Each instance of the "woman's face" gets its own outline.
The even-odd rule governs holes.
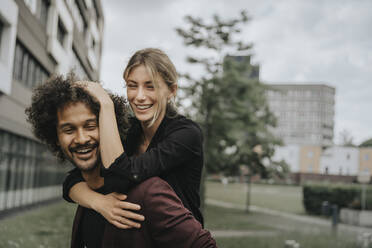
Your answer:
[[[146,68],[144,65],[140,65],[134,68],[133,68],[127,79],[127,94],[128,100],[137,119],[142,122],[146,122],[151,121],[157,110],[159,102],[161,110],[158,118],[161,119],[164,117],[167,100],[171,98],[172,93],[162,78],[158,81],[159,87],[156,89]]]

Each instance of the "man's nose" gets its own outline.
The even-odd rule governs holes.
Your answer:
[[[84,144],[88,142],[90,138],[87,134],[83,129],[79,129],[77,132],[77,134],[75,138],[75,143],[82,144]]]

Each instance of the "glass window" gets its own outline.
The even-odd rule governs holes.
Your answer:
[[[66,36],[66,32],[67,33],[65,28],[63,24],[59,18],[58,22],[57,37],[57,38],[61,45],[64,46],[64,41]]]
[[[35,61],[31,59],[29,61],[28,67],[27,80],[26,84],[29,88],[33,88],[34,84],[34,80],[33,82],[35,71]]]
[[[48,14],[49,2],[50,1],[45,0],[41,0],[40,9],[40,14],[39,18],[41,22],[45,27],[47,23]]]
[[[4,27],[4,23],[0,20],[0,46],[1,48],[2,40],[2,35]]]
[[[27,50],[21,43],[17,41],[15,50],[15,54],[13,74],[13,78],[17,80],[28,88],[32,88],[39,83],[45,80],[48,76],[47,72],[41,65]]]
[[[13,74],[13,78],[14,78],[19,81],[21,81],[22,77],[22,64],[23,54],[23,50],[19,43],[16,44],[15,54],[14,63]]]

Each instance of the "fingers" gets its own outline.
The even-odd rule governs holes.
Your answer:
[[[121,201],[117,203],[119,208],[123,209],[132,210],[139,210],[141,209],[140,205],[128,202],[122,201]]]
[[[134,220],[140,221],[144,221],[145,217],[143,215],[135,213],[130,211],[126,211],[124,210],[121,215],[122,217]]]
[[[123,201],[127,198],[127,195],[114,192],[114,193],[111,194],[117,199]]]
[[[116,220],[114,220],[122,224],[123,225],[125,225],[129,227],[130,228],[140,228],[141,226],[141,224],[133,221],[124,217],[122,217],[118,216]]]
[[[123,229],[128,229],[133,228],[129,226],[121,223],[120,222],[115,220],[116,221],[112,221],[111,224],[112,224],[118,228]]]

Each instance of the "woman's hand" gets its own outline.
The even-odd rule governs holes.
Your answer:
[[[114,193],[116,192],[105,195],[101,195],[102,197],[98,201],[94,203],[94,210],[100,213],[108,222],[121,229],[139,228],[142,226],[135,221],[143,221],[145,217],[132,211],[141,209],[139,205],[123,201],[128,197],[125,194]]]
[[[101,84],[97,82],[85,81],[77,81],[79,82],[75,82],[74,84],[85,89],[89,94],[99,102],[101,106],[104,105],[111,104],[109,105],[113,104],[111,99],[109,95],[106,91],[101,85]]]

